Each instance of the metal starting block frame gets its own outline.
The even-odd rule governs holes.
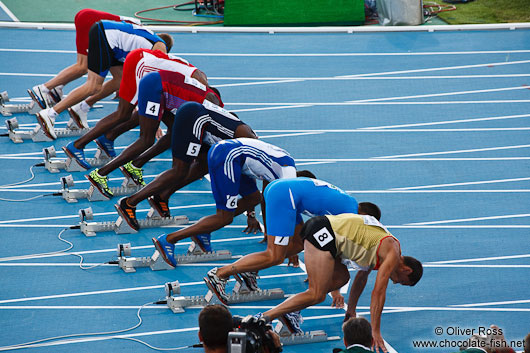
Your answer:
[[[205,296],[174,296],[173,294],[180,294],[180,286],[178,281],[165,284],[167,306],[175,313],[180,313],[185,312],[185,307],[203,307],[212,304],[222,304],[216,295],[209,289]],[[279,299],[283,299],[285,295],[282,289],[278,288],[267,290],[250,291],[238,275],[236,278],[237,282],[228,300],[228,305],[241,303]]]
[[[14,113],[22,113],[37,114],[41,109],[33,100],[29,103],[25,104],[5,104],[9,101],[9,97],[7,91],[0,92],[0,114],[4,116],[10,116]]]
[[[79,215],[81,219],[79,226],[81,231],[88,237],[96,236],[98,232],[106,232],[113,231],[117,234],[134,234],[138,232],[130,227],[127,222],[120,217],[114,222],[110,221],[104,222],[87,222],[87,220],[93,219],[93,213],[91,208],[79,210]],[[189,223],[189,220],[187,216],[175,216],[162,218],[158,216],[154,216],[155,212],[151,210],[148,215],[148,218],[144,219],[138,221],[140,228],[156,228],[164,226],[175,226]]]
[[[5,121],[8,132],[9,138],[15,143],[23,143],[23,140],[28,140],[30,139],[34,142],[50,142],[54,140],[46,136],[39,124],[32,130],[16,130],[19,126],[18,120],[14,117]],[[81,136],[88,132],[90,129],[81,129],[70,119],[67,124],[67,128],[54,128],[57,138],[66,137],[72,137]]]
[[[44,165],[47,170],[52,173],[57,173],[64,169],[69,172],[86,171],[86,169],[80,166],[76,161],[69,157],[65,159],[60,159],[56,158],[56,151],[54,145],[43,149],[44,161]],[[87,160],[92,167],[97,167],[102,166],[109,162],[112,159],[106,155],[102,150],[98,148],[95,154],[94,158],[88,158]]]
[[[124,272],[129,273],[136,272],[136,268],[150,267],[152,271],[173,269],[173,267],[167,264],[162,258],[156,249],[154,253],[151,257],[127,257],[131,255],[131,247],[130,243],[118,245],[118,265]],[[232,255],[230,251],[226,250],[222,250],[211,252],[204,252],[193,241],[186,254],[176,256],[175,258],[178,264],[195,263],[206,262],[216,260],[224,260],[231,259]]]
[[[341,338],[337,336],[335,337],[328,337],[327,333],[323,330],[310,331],[298,334],[292,334],[285,324],[284,324],[280,319],[274,328],[274,331],[280,336],[280,340],[283,345],[292,345],[323,342],[330,340],[336,340]]]
[[[98,189],[91,185],[88,189],[71,189],[74,185],[74,181],[72,175],[69,175],[65,177],[60,177],[62,188],[60,192],[63,199],[70,203],[78,202],[79,199],[87,199],[90,201],[104,201],[109,199],[102,194]],[[135,184],[133,180],[127,177],[126,177],[120,187],[112,187],[110,188],[114,196],[124,196],[133,194],[140,190],[143,186]]]

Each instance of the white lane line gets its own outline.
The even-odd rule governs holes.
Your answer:
[[[524,177],[522,178],[498,179],[481,181],[467,182],[454,183],[438,184],[419,186],[392,188],[389,190],[414,190],[432,188],[452,186],[476,185],[485,184],[498,183],[513,182],[526,181],[530,180],[530,177]]]
[[[489,261],[490,261],[510,259],[529,258],[530,254],[523,254],[521,255],[515,255],[501,256],[491,257],[473,258],[469,259],[451,260],[442,261],[428,262],[431,264],[442,264],[461,263],[468,262]]]
[[[454,264],[456,265],[448,264],[423,264],[423,267],[440,268],[497,268],[495,269],[507,268],[511,269],[518,268],[530,268],[530,265],[489,265],[467,264],[468,265],[460,264]]]
[[[93,291],[80,292],[32,297],[26,297],[10,299],[0,300],[0,304],[14,303],[19,302],[43,300],[74,297],[87,296],[105,294],[110,294],[128,292],[150,290],[164,288],[164,285],[154,285],[150,286],[133,287],[117,289],[113,289]],[[260,276],[260,279],[274,279],[307,275],[304,273],[286,273],[288,274],[266,275]],[[180,287],[191,286],[204,285],[204,281],[198,281],[196,282],[190,282],[180,283]],[[236,281],[233,279],[228,280],[231,282]]]
[[[428,56],[451,55],[474,55],[507,54],[530,53],[530,50],[503,50],[489,51],[480,50],[476,51],[462,51],[428,52],[365,52],[357,53],[353,52],[339,53],[175,53],[175,55],[185,56],[226,57],[310,57],[353,57],[358,56],[362,57],[369,56]],[[48,53],[77,53],[75,51],[36,49],[24,48],[17,49],[13,48],[0,48],[0,51],[11,52],[26,52],[37,53],[41,52]],[[493,63],[483,65],[493,65]]]
[[[466,308],[475,307],[485,306],[500,305],[506,305],[517,304],[530,303],[530,299],[526,299],[522,300],[504,301],[493,302],[477,303],[467,304],[449,305],[452,307],[468,307]]]
[[[404,224],[407,225],[431,225],[449,223],[450,223],[477,221],[487,220],[504,219],[521,218],[530,217],[530,214],[515,214],[513,215],[508,215],[494,216],[482,217],[470,218],[460,219],[446,220],[426,222],[410,223]]]
[[[396,158],[407,157],[428,156],[441,155],[452,154],[469,153],[489,151],[508,150],[515,149],[530,148],[530,143],[525,145],[519,145],[505,146],[482,148],[455,150],[446,151],[430,152],[418,153],[410,154],[394,155],[374,157],[375,158]]]
[[[1,0],[0,3],[0,8],[15,22],[20,22],[19,20],[9,9]]]
[[[485,121],[491,121],[511,119],[527,118],[530,117],[530,114],[522,114],[518,115],[512,115],[491,117],[462,119],[431,122],[418,123],[408,124],[392,125],[380,126],[361,128],[362,129],[382,129],[411,127],[420,126],[426,126],[439,125],[450,124],[463,123]]]
[[[520,103],[529,103],[530,100],[526,99],[507,99],[485,100],[464,100],[442,101],[409,101],[405,102],[393,101],[377,101],[373,99],[372,100],[344,102],[300,102],[296,103],[290,102],[228,102],[224,105],[231,106],[255,106],[264,107],[277,106],[273,109],[321,106],[350,106],[365,105],[369,106],[374,105],[439,105],[462,104],[498,104],[505,103],[509,104]],[[406,97],[396,97],[392,99],[403,99]],[[261,108],[265,110],[270,108]]]

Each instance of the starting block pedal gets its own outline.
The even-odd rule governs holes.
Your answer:
[[[44,161],[44,165],[47,170],[52,173],[57,173],[61,170],[65,170],[69,172],[86,171],[86,169],[80,166],[76,161],[69,157],[65,159],[60,159],[56,158],[56,151],[54,145],[43,149]],[[98,167],[104,165],[112,159],[106,155],[102,150],[98,148],[95,154],[94,158],[88,158],[87,160],[92,167]]]
[[[40,125],[37,124],[33,130],[17,130],[19,126],[18,120],[16,118],[12,118],[5,121],[8,130],[8,134],[10,139],[15,143],[23,143],[23,140],[31,140],[34,142],[50,142],[54,140],[45,135]],[[72,137],[81,136],[90,130],[88,129],[81,129],[70,119],[67,124],[67,128],[55,128],[55,132],[58,138],[65,137]]]
[[[133,234],[138,232],[130,227],[127,222],[123,220],[121,216],[114,222],[110,221],[106,222],[87,222],[87,220],[93,219],[93,213],[91,208],[79,210],[79,215],[81,219],[79,226],[81,231],[88,237],[96,236],[98,232],[106,232],[113,231],[117,234]],[[189,223],[189,220],[187,216],[173,216],[164,218],[158,217],[147,218],[138,221],[140,228],[156,228],[164,226],[175,226]]]
[[[154,254],[150,257],[129,257],[131,254],[131,248],[130,243],[118,245],[118,265],[126,273],[136,272],[136,268],[150,267],[152,271],[173,269],[173,267],[169,265],[163,260],[158,251],[155,250]],[[222,250],[210,252],[204,252],[198,247],[194,247],[194,241],[186,253],[188,254],[178,255],[175,258],[178,264],[197,263],[210,261],[231,259],[232,256],[230,251],[226,250]]]
[[[212,304],[222,304],[216,295],[209,289],[205,296],[173,296],[173,294],[180,294],[180,286],[178,281],[170,283],[166,283],[166,294],[167,306],[175,313],[180,313],[184,312],[186,307],[203,307]],[[244,286],[239,287],[234,287],[234,290],[229,297],[228,305],[239,303],[280,299],[284,299],[284,294],[283,290],[278,288],[267,290],[250,291]]]
[[[10,116],[14,113],[23,113],[36,114],[42,109],[33,101],[27,104],[7,104],[9,101],[9,97],[7,91],[0,92],[0,113],[4,116]]]
[[[290,331],[282,320],[278,320],[278,322],[274,328],[274,331],[280,336],[280,340],[283,345],[293,345],[302,344],[323,342],[331,340],[339,340],[340,336],[328,337],[327,333],[323,330],[318,330],[301,333],[294,334]]]
[[[74,203],[81,199],[87,199],[90,201],[104,201],[109,199],[102,194],[98,189],[91,185],[88,189],[73,189],[74,183],[72,175],[69,175],[65,177],[61,177],[61,181],[62,189],[59,191],[64,200],[65,200],[69,203]],[[126,177],[120,187],[112,187],[110,188],[114,196],[125,196],[133,194],[140,190],[143,186],[135,184],[131,179]]]

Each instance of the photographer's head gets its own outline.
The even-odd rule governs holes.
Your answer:
[[[208,305],[202,309],[199,315],[199,338],[201,342],[203,342],[205,352],[209,353],[212,352],[227,352],[227,343],[228,333],[233,329],[233,320],[230,312],[224,305]]]
[[[355,318],[351,318],[343,324],[344,342],[346,347],[356,344],[369,348],[372,346],[372,331],[370,323],[365,318],[361,317],[357,317]]]

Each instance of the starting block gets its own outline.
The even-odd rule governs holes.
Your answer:
[[[106,222],[86,222],[93,219],[93,213],[91,208],[79,210],[79,215],[81,219],[79,226],[81,231],[88,237],[96,236],[97,232],[106,232],[113,231],[117,234],[133,234],[138,232],[130,227],[127,222],[120,217],[114,222],[110,221]],[[138,221],[140,228],[156,228],[164,226],[175,226],[189,223],[189,220],[187,216],[175,216],[163,218],[153,215],[157,213],[151,210],[148,215],[148,218]]]
[[[90,201],[104,201],[109,199],[102,194],[98,189],[91,185],[88,189],[73,189],[74,183],[72,175],[69,175],[65,177],[60,177],[62,188],[59,192],[63,198],[65,200],[69,203],[74,203],[81,199],[87,199]],[[127,176],[120,187],[112,187],[110,188],[114,196],[124,196],[133,194],[140,190],[143,186],[136,184],[129,178]]]
[[[292,345],[314,343],[323,342],[333,340],[338,340],[341,338],[338,336],[328,337],[327,333],[323,330],[308,331],[308,332],[294,334],[290,331],[282,320],[278,320],[278,322],[274,328],[274,331],[280,336],[280,340],[283,345]]]
[[[9,101],[9,97],[7,91],[0,92],[0,113],[4,116],[10,116],[14,113],[23,113],[36,114],[42,109],[33,101],[27,104],[5,104]]]
[[[185,312],[185,307],[203,307],[212,304],[222,304],[216,295],[209,289],[205,296],[174,296],[173,294],[180,295],[180,286],[178,281],[174,282],[168,283],[165,284],[167,306],[175,313],[180,313]],[[246,286],[242,280],[240,283],[240,278],[236,277],[237,283],[240,284],[234,287],[233,291],[229,297],[228,305],[239,303],[280,299],[284,299],[285,295],[282,289],[278,288],[267,290],[250,291]]]
[[[158,251],[155,250],[154,254],[150,257],[127,257],[131,255],[131,247],[130,243],[118,245],[118,265],[126,273],[136,272],[136,268],[150,267],[152,271],[173,269],[173,267],[169,265],[163,260]],[[231,252],[227,250],[223,250],[211,252],[203,252],[193,241],[186,254],[180,255],[176,255],[176,260],[178,264],[195,263],[206,262],[210,261],[231,259]]]
[[[47,170],[52,173],[57,173],[61,170],[65,170],[69,172],[86,171],[86,169],[80,166],[76,161],[69,157],[64,159],[60,159],[56,158],[56,151],[54,145],[43,149],[44,161],[44,165]],[[92,167],[97,167],[102,166],[109,162],[112,159],[106,155],[102,150],[98,148],[95,154],[94,158],[88,158],[87,160]]]
[[[12,118],[5,121],[8,132],[9,138],[15,143],[23,143],[23,140],[31,140],[34,142],[49,142],[54,140],[46,136],[39,124],[32,130],[17,130],[19,126],[18,120],[16,118]],[[70,119],[67,124],[67,128],[54,128],[58,138],[65,137],[72,137],[81,136],[90,130],[88,129],[81,129]]]

